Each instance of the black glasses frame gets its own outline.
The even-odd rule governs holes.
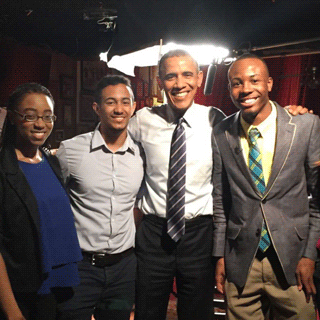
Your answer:
[[[58,118],[54,115],[49,115],[39,116],[35,114],[33,115],[26,114],[22,114],[15,110],[13,111],[20,116],[21,116],[24,121],[31,122],[35,122],[40,118],[46,123],[53,123]],[[27,117],[36,117],[36,119],[31,119]]]

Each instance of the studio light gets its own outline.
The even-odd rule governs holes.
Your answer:
[[[107,53],[100,53],[100,60],[107,62],[109,68],[116,69],[130,76],[134,76],[134,67],[139,67],[156,66],[162,55],[171,50],[178,49],[183,49],[189,52],[197,61],[201,65],[209,65],[214,61],[218,64],[222,62],[229,54],[229,50],[209,44],[193,45],[176,44],[171,42],[165,45],[157,45],[150,47],[131,53],[120,56],[113,56],[109,62],[108,60]]]

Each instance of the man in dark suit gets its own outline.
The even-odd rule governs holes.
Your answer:
[[[310,114],[293,117],[276,103],[269,100],[269,93],[272,88],[273,81],[263,60],[253,55],[246,55],[237,59],[229,69],[229,85],[231,98],[240,111],[222,121],[214,130],[214,223],[214,256],[218,258],[216,270],[216,278],[218,291],[226,293],[229,319],[263,319],[267,311],[276,319],[315,319],[314,305],[309,298],[315,294],[313,278],[315,260],[317,255],[316,244],[320,234],[319,186],[320,122],[318,117]]]

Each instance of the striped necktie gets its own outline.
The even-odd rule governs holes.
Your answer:
[[[265,191],[265,184],[262,165],[262,156],[260,152],[259,148],[257,144],[257,141],[261,134],[257,128],[252,128],[249,132],[250,145],[249,154],[249,167],[251,175],[257,187],[262,195]],[[265,221],[263,223],[259,245],[259,249],[264,252],[269,248],[271,243],[266,226]]]
[[[176,127],[173,133],[171,144],[169,169],[168,188],[167,213],[167,234],[176,242],[185,234],[185,192],[186,168],[186,143],[185,130],[182,124],[184,120],[180,118]]]

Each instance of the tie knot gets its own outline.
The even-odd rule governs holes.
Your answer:
[[[261,135],[260,131],[256,128],[252,128],[252,130],[251,128],[248,135],[250,140],[252,144],[256,143],[257,140]]]
[[[179,126],[184,122],[184,118],[182,117],[178,119],[177,120],[177,125]]]

